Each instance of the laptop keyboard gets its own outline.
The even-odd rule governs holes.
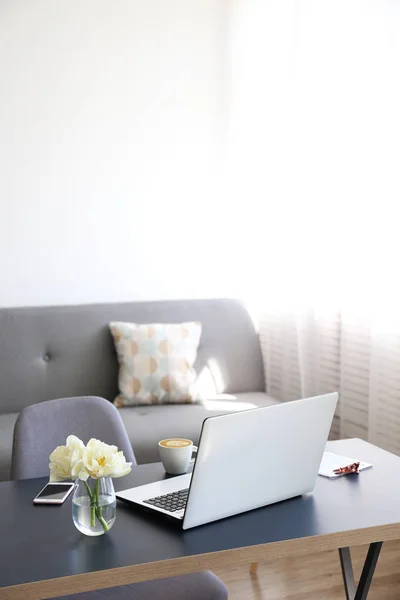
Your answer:
[[[181,490],[175,492],[145,500],[143,502],[170,512],[175,512],[185,508],[187,500],[189,488]]]

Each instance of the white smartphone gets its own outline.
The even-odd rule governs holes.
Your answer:
[[[35,504],[62,504],[67,498],[75,487],[75,484],[70,482],[49,482],[39,493],[34,499],[33,502]]]

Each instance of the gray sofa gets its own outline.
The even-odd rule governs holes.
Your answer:
[[[259,340],[250,316],[243,305],[237,300],[212,300],[188,300],[54,307],[0,309],[0,480],[9,479],[13,430],[18,413],[26,406],[51,399],[74,396],[97,395],[112,401],[117,394],[118,364],[108,323],[114,320],[144,323],[198,321],[202,323],[203,330],[195,366],[197,374],[212,383],[213,391],[204,405],[170,405],[127,407],[119,409],[139,464],[158,460],[157,443],[161,438],[177,436],[191,438],[197,443],[203,419],[209,416],[276,403],[266,395],[262,359]]]

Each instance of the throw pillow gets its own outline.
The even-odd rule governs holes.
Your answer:
[[[113,402],[117,407],[142,404],[183,403],[191,403],[200,399],[195,389],[196,372],[193,367],[196,357],[201,334],[201,324],[194,322],[178,324],[138,324],[122,322],[112,322],[110,325],[120,366],[119,375],[119,394]]]

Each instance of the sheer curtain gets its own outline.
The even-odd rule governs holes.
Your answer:
[[[227,135],[227,173],[233,214],[241,207],[239,223],[246,232],[237,258],[246,295],[258,304],[261,312],[261,335],[269,394],[283,400],[335,390],[342,396],[332,432],[339,437],[360,436],[400,454],[400,30],[400,2],[393,0],[236,0],[233,4],[230,33],[230,111]]]
[[[336,390],[340,392],[340,400],[332,431],[333,437],[361,437],[400,455],[400,328],[397,317],[390,323],[390,331],[386,330],[379,317],[371,314],[363,317],[345,309],[334,312],[319,312],[310,308],[309,312],[286,314],[268,311],[262,316],[261,339],[266,372],[267,389],[269,394],[282,400],[288,400]]]

